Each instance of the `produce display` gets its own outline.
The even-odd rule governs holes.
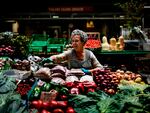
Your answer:
[[[101,41],[97,39],[88,39],[85,45],[85,48],[100,48],[101,46]]]
[[[5,44],[0,46],[0,53],[5,53],[0,59],[0,108],[0,112],[21,113],[150,113],[150,86],[146,79],[139,73],[133,72],[130,70],[125,70],[121,69],[113,70],[108,66],[103,69],[99,70],[95,70],[91,75],[86,75],[79,69],[72,69],[70,70],[62,64],[49,64],[45,65],[41,64],[43,57],[32,55],[27,55],[28,52],[26,50],[27,46],[25,44],[29,41],[28,37],[23,36],[19,36],[15,38],[11,38],[12,43],[10,47],[6,42]],[[88,48],[99,45],[100,42],[92,42],[93,46],[86,44]],[[17,48],[13,45],[16,45],[20,48]],[[7,51],[10,54],[6,54]],[[25,39],[23,43],[23,39]]]
[[[13,55],[14,51],[14,48],[11,46],[1,45],[0,48],[0,55],[3,56],[4,55],[9,56]]]
[[[78,69],[69,70],[62,65],[54,65],[50,67],[44,67],[40,65],[41,57],[31,55],[27,59],[21,60],[19,62],[21,64],[20,67],[24,66],[24,64],[28,64],[28,68],[17,68],[13,65],[11,65],[12,62],[19,63],[18,60],[11,60],[10,65],[12,70],[16,69],[22,71],[32,71],[29,76],[18,80],[18,77],[16,78],[16,87],[13,91],[20,95],[21,99],[27,104],[24,104],[26,110],[31,113],[37,112],[40,113],[103,113],[103,112],[107,113],[111,112],[118,113],[123,112],[140,113],[138,112],[148,113],[150,110],[150,86],[145,82],[143,78],[140,74],[129,71],[125,71],[120,69],[113,71],[108,67],[102,70],[96,70],[90,75],[85,75]],[[44,70],[44,72],[40,70]],[[22,75],[17,75],[18,76]],[[26,76],[28,75],[23,75]]]
[[[117,38],[115,37],[110,38],[108,42],[108,40],[106,36],[103,36],[102,39],[102,51],[121,51],[125,49],[125,43],[124,38],[122,35]]]
[[[18,33],[8,32],[3,32],[1,33],[0,34],[0,56],[3,56],[16,57],[22,58],[27,56],[28,52],[28,45],[30,41],[30,37],[22,35],[16,34]]]

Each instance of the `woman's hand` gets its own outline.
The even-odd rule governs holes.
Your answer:
[[[42,64],[49,63],[53,63],[53,60],[50,58],[43,58],[42,63],[41,61]]]
[[[84,75],[90,75],[91,73],[91,71],[87,69],[83,68],[80,69],[86,74]]]

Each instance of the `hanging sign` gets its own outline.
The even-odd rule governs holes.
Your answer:
[[[49,7],[48,10],[50,12],[92,12],[93,11],[93,7],[87,6],[79,6],[75,7]]]

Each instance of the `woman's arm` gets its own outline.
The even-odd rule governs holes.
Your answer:
[[[64,54],[62,52],[61,54],[55,55],[50,56],[50,57],[54,63],[61,63],[62,61],[66,61],[64,60],[66,59]]]
[[[89,58],[92,60],[90,60],[92,65],[91,69],[81,68],[81,69],[85,74],[89,74],[93,73],[93,71],[99,70],[103,69],[103,67],[100,63],[96,57],[93,53],[94,52],[90,51],[88,52],[89,56]]]
[[[65,51],[65,52],[55,55],[50,56],[50,57],[54,62],[55,63],[60,63],[68,59],[67,58],[67,57],[70,52],[71,51]]]
[[[97,70],[101,69],[99,70],[103,69],[103,65],[101,64],[93,53],[92,51],[90,56],[92,61],[93,69],[88,70],[91,72],[92,72],[96,70]]]

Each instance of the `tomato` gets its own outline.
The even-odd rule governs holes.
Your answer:
[[[67,107],[68,103],[67,101],[57,101],[58,108],[59,107],[63,108]]]
[[[72,107],[68,107],[66,110],[66,113],[76,113],[74,109]]]
[[[38,101],[32,101],[31,103],[31,107],[35,108],[33,107],[37,108],[38,104]]]
[[[97,39],[88,39],[84,47],[87,48],[97,48],[101,47],[101,41]]]
[[[64,113],[64,111],[62,109],[58,108],[55,109],[51,112],[54,113]]]
[[[91,88],[88,88],[87,93],[90,92],[95,92],[95,89]]]
[[[43,113],[50,113],[50,112],[44,109],[40,112]]]
[[[77,86],[76,87],[80,89],[81,92],[84,92],[84,87],[83,83],[77,83]]]
[[[48,109],[49,107],[49,102],[43,102],[42,106],[44,109]]]
[[[38,100],[38,108],[41,108],[43,103],[42,100]]]
[[[49,103],[49,107],[51,108],[55,108],[59,105],[58,104],[56,100],[51,100]]]
[[[74,82],[66,82],[66,86],[67,88],[71,88],[74,87],[75,83],[74,85]]]
[[[67,96],[66,95],[62,95],[60,96],[61,100],[67,100]]]
[[[37,100],[31,102],[31,106],[37,108],[38,109],[42,107],[43,102],[41,100],[35,101]]]

